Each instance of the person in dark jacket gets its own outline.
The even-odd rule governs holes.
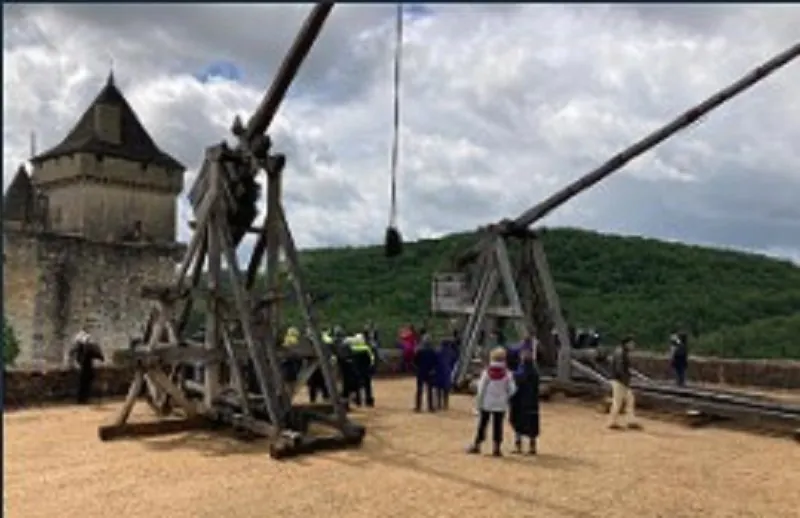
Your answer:
[[[321,368],[317,368],[307,380],[307,386],[310,404],[316,403],[318,396],[321,396],[323,401],[328,401],[330,397]],[[322,331],[321,338],[323,342],[333,349],[334,343],[331,333],[327,331]]]
[[[358,378],[356,373],[353,355],[349,346],[345,342],[345,335],[342,329],[337,327],[334,333],[333,342],[334,340],[334,352],[339,370],[341,381],[341,396],[346,402],[350,402],[351,399],[355,394],[358,388],[357,383]]]
[[[688,368],[688,350],[687,337],[685,333],[678,333],[676,332],[671,335],[670,342],[670,363],[675,375],[676,385],[681,387],[685,386],[686,380],[686,372]]]
[[[635,399],[631,384],[632,379],[630,352],[635,345],[632,337],[628,336],[624,338],[611,357],[611,374],[612,402],[610,410],[610,419],[609,428],[614,429],[620,429],[619,418],[621,411],[625,409],[629,429],[641,429],[635,418]]]
[[[451,379],[453,370],[458,359],[454,344],[448,340],[443,340],[436,349],[435,381],[436,393],[436,405],[438,409],[446,410],[449,406],[449,395],[451,388]]]
[[[436,408],[433,395],[435,381],[437,358],[436,352],[432,346],[430,337],[427,333],[422,335],[421,342],[414,355],[414,366],[416,374],[415,412],[420,412],[422,407],[423,392],[425,392],[427,399],[427,407],[430,412],[434,412]]]
[[[539,374],[535,364],[532,349],[520,349],[520,364],[513,376],[518,389],[511,398],[509,412],[510,421],[515,433],[515,453],[522,453],[522,440],[525,436],[529,441],[528,454],[535,455],[537,451],[537,440],[540,428],[539,411]]]
[[[373,407],[374,403],[372,377],[374,372],[375,360],[375,353],[371,346],[361,333],[345,339],[345,343],[349,346],[352,356],[355,377],[354,392],[354,401],[357,406],[361,406],[362,402],[369,407]]]
[[[84,331],[80,331],[76,336],[69,355],[72,360],[79,368],[77,394],[77,404],[88,404],[91,395],[91,391],[95,373],[94,366],[95,361],[104,361],[104,357],[98,345],[94,342],[89,334]]]

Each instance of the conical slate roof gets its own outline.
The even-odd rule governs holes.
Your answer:
[[[185,171],[185,166],[168,154],[158,148],[123,95],[115,84],[112,72],[108,78],[107,83],[63,141],[51,149],[32,158],[30,162],[37,163],[45,160],[79,152],[100,154],[140,162],[151,163],[173,170]],[[94,123],[94,109],[99,103],[118,107],[120,115],[120,144],[115,144],[102,140],[96,133]]]
[[[18,170],[7,191],[4,196],[3,205],[3,219],[13,221],[28,221],[33,213],[35,201],[35,191],[24,165],[20,165]]]

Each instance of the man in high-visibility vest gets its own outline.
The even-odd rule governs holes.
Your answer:
[[[363,402],[369,407],[374,407],[374,400],[372,388],[372,369],[375,362],[375,357],[374,352],[371,346],[366,340],[363,334],[359,333],[345,340],[352,354],[355,371],[357,378],[355,385],[354,403],[359,406],[362,404],[362,391],[363,393]]]

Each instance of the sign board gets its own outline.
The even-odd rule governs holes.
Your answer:
[[[431,310],[433,314],[458,315],[466,315],[474,312],[474,305],[468,289],[465,275],[460,273],[442,273],[435,274],[432,283]],[[509,307],[490,307],[486,313],[491,316],[515,318],[520,316]]]
[[[433,313],[461,313],[464,306],[470,305],[469,295],[466,285],[466,279],[463,274],[453,273],[446,273],[444,274],[437,274],[433,277],[431,308]]]

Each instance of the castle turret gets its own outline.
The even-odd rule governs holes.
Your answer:
[[[115,83],[113,74],[109,74],[106,84],[61,143],[31,159],[33,165],[32,184],[48,198],[48,225],[54,232],[74,235],[98,241],[122,241],[133,238],[162,243],[174,243],[177,205],[177,195],[182,191],[184,166],[156,145]]]
[[[47,203],[44,196],[36,190],[24,165],[20,165],[7,191],[4,196],[3,225],[5,229],[32,230],[44,230]]]
[[[5,224],[23,225],[32,220],[35,201],[35,191],[24,165],[20,165],[7,191],[4,196],[4,204],[3,219]]]

